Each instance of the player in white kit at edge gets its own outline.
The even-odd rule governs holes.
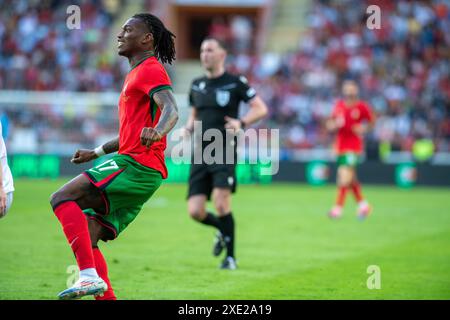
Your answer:
[[[1,181],[0,188],[0,218],[2,218],[6,215],[10,208],[13,200],[13,194],[14,188],[12,175],[7,161],[7,153],[5,144],[1,133],[3,129],[0,122],[0,183]]]

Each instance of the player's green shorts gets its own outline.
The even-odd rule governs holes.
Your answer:
[[[104,226],[109,231],[107,236],[102,240],[111,240],[117,237],[136,217],[140,211],[143,205],[153,194],[158,189],[162,182],[162,176],[158,171],[140,164],[129,156],[117,154],[112,158],[84,172],[94,186],[100,190],[105,202],[106,210],[105,214],[98,213],[91,209],[84,210],[84,213]]]
[[[349,152],[347,153],[346,153],[338,155],[337,160],[338,167],[339,166],[347,166],[354,167],[360,162],[360,158],[358,154]]]

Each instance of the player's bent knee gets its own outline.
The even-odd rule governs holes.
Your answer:
[[[52,207],[54,208],[55,204],[57,204],[59,197],[58,191],[57,191],[53,193],[52,193],[50,197],[49,201]]]
[[[59,190],[55,192],[50,196],[50,203],[53,209],[55,209],[57,205],[65,201],[69,201],[71,200],[70,196],[67,195],[63,192]]]
[[[339,181],[338,184],[339,187],[350,187],[350,180],[346,179],[348,180],[342,179],[344,180]]]
[[[193,219],[197,221],[201,221],[205,219],[206,215],[205,208],[205,199],[203,199],[203,197],[198,196],[194,196],[188,199],[188,210],[189,216]]]
[[[338,179],[338,186],[341,187],[349,187],[350,185],[350,181],[349,179],[341,178],[342,179]]]
[[[337,180],[338,186],[343,187],[349,187],[351,183],[352,179],[352,172],[350,168],[343,168],[345,167],[338,169],[338,178]]]
[[[228,205],[221,205],[217,206],[216,204],[216,209],[219,216],[223,216],[230,212],[230,209]]]
[[[217,212],[220,216],[222,216],[226,214],[231,210],[230,205],[230,199],[228,195],[219,195],[215,197],[214,201],[214,205]]]
[[[230,205],[228,199],[224,198],[220,198],[222,199],[216,199],[215,203],[214,204],[216,210],[218,214],[218,215],[222,216],[230,212]]]
[[[193,210],[189,210],[189,214],[191,218],[197,221],[201,221],[204,220],[205,216],[205,212],[203,210],[197,209],[191,209]]]
[[[61,194],[60,196],[59,191],[55,191],[57,192],[52,193],[50,197],[50,203],[53,208],[55,207],[55,206],[59,201],[60,198],[61,200]]]

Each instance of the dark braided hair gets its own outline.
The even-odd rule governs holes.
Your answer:
[[[174,41],[175,35],[165,27],[161,20],[157,17],[151,14],[147,13],[140,13],[135,15],[131,18],[137,18],[144,22],[149,30],[149,32],[153,34],[154,40],[154,44],[155,56],[163,63],[167,63],[171,64],[174,59],[175,61],[175,54],[176,54]]]

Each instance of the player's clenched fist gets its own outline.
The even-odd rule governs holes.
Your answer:
[[[78,164],[91,161],[92,160],[97,158],[98,157],[94,150],[80,149],[75,152],[71,160],[72,163]]]
[[[155,142],[159,141],[162,139],[162,135],[155,128],[149,127],[144,127],[142,130],[140,138],[141,138],[141,144],[147,147],[148,148]]]

